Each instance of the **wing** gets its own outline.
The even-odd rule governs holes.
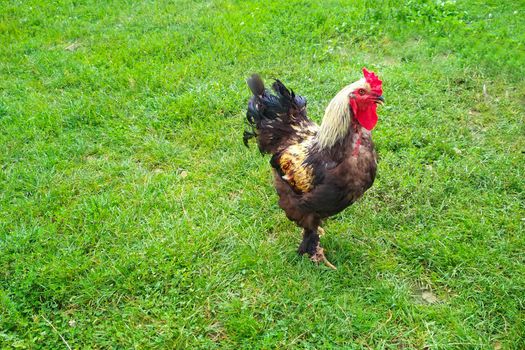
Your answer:
[[[320,174],[315,171],[314,164],[307,162],[314,136],[309,136],[302,142],[291,145],[274,155],[270,162],[273,167],[281,178],[290,185],[290,186],[297,194],[309,193],[320,180]]]

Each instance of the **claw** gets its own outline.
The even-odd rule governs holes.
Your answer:
[[[311,256],[310,255],[310,260],[316,263],[320,263],[321,262],[326,266],[334,270],[338,269],[331,263],[327,259],[324,254],[324,249],[317,245],[317,248],[315,253]]]

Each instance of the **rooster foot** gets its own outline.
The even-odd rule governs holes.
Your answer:
[[[316,249],[315,253],[310,256],[310,260],[318,264],[322,262],[324,265],[332,269],[337,270],[337,269],[333,264],[329,262],[327,258],[325,257],[324,250],[318,243]]]
[[[318,227],[317,230],[317,232],[320,237],[325,235],[325,232],[323,228],[322,227]]]

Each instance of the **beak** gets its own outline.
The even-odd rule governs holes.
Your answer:
[[[383,96],[381,95],[382,96],[377,96],[376,99],[376,103],[379,104],[383,105],[385,101]]]

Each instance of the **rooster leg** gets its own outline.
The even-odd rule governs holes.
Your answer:
[[[303,229],[303,239],[298,249],[298,254],[302,255],[306,253],[310,256],[311,256],[316,253],[316,248],[319,243],[319,236],[316,231],[317,230],[308,229],[304,228],[306,229]]]
[[[318,243],[314,254],[310,256],[310,260],[311,260],[316,263],[320,263],[321,262],[326,266],[332,269],[337,270],[337,269],[326,257],[324,253],[324,249],[321,247],[319,243]]]
[[[308,229],[303,229],[303,240],[299,246],[298,253],[302,255],[306,253],[310,256],[310,260],[316,263],[322,263],[328,267],[336,270],[336,267],[328,261],[324,254],[324,249],[320,246],[319,239],[318,229],[314,230]]]
[[[319,236],[321,237],[325,235],[325,232],[323,228],[322,227],[318,227],[317,230]]]

